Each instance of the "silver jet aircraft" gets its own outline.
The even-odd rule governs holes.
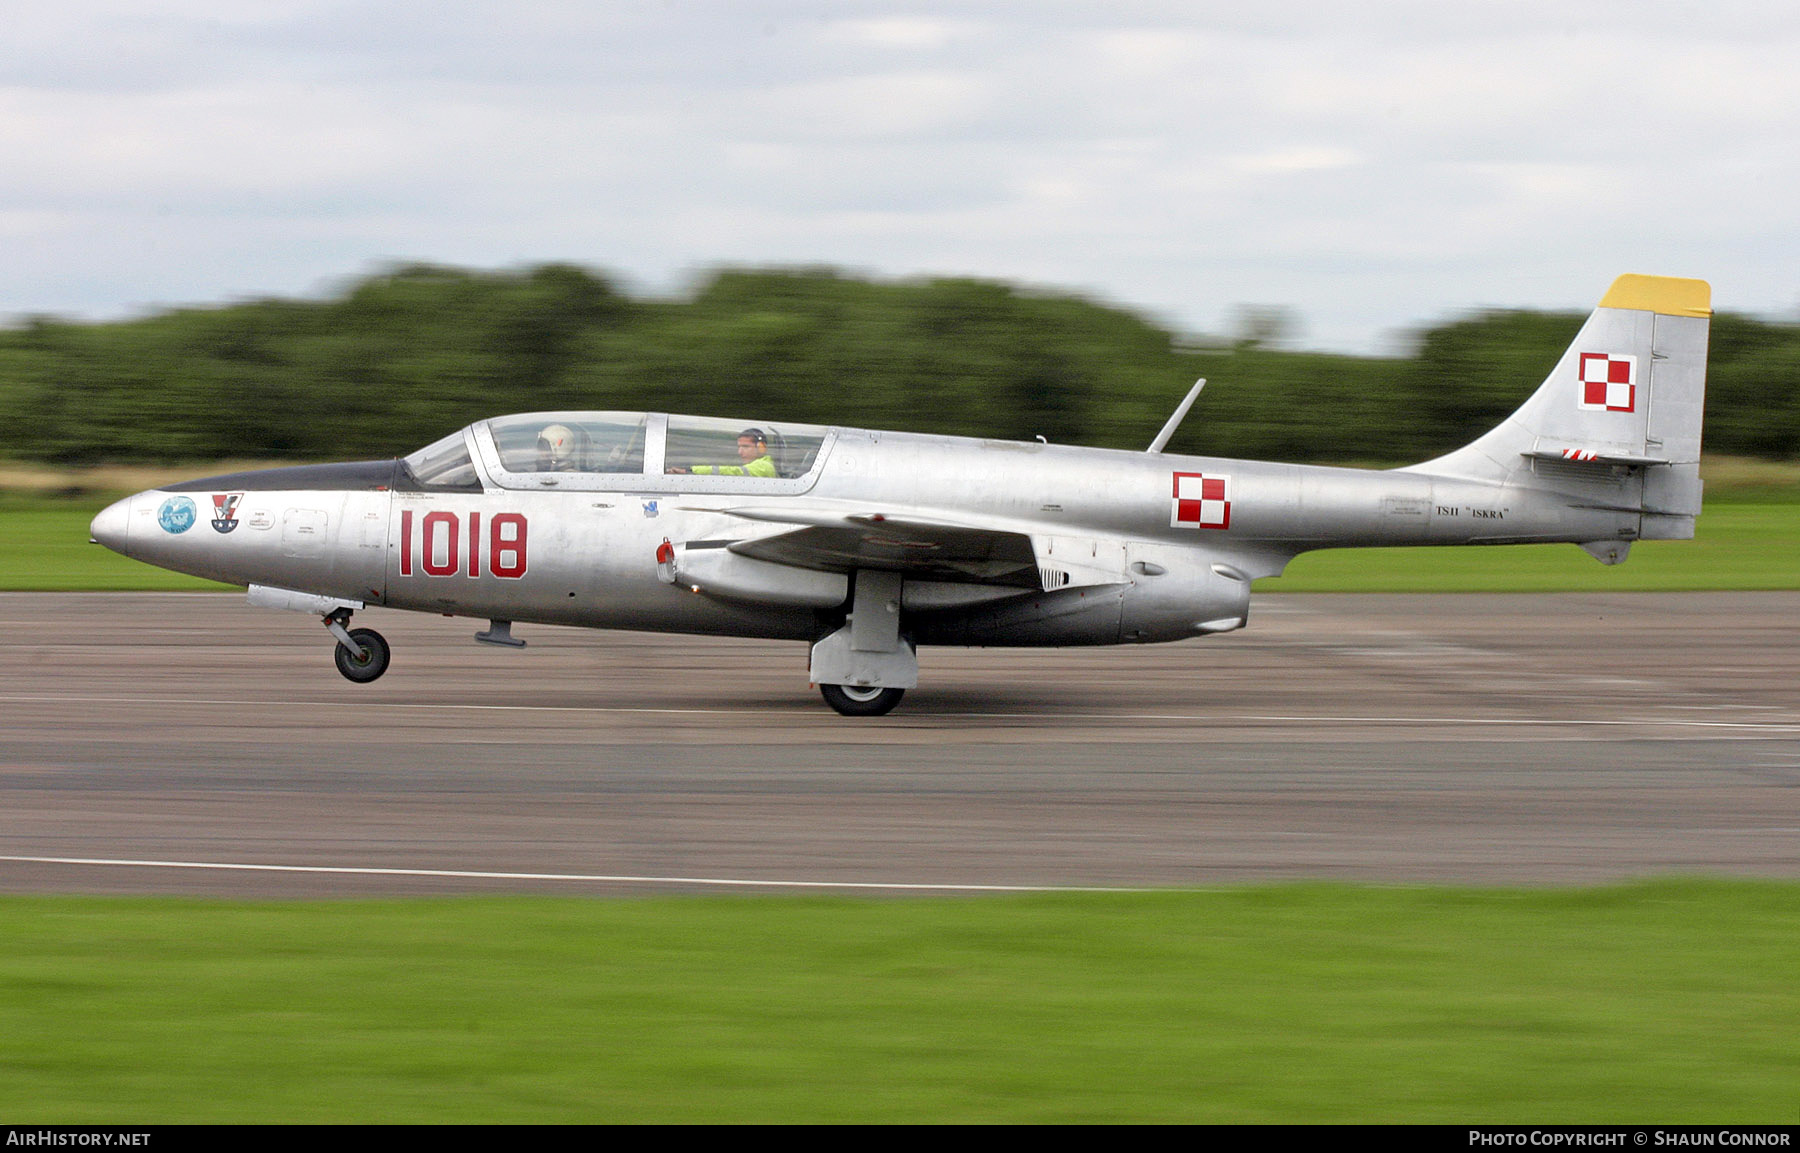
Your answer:
[[[1300,552],[1328,547],[1573,542],[1607,565],[1621,562],[1635,539],[1691,539],[1702,499],[1698,468],[1711,291],[1705,281],[1626,275],[1614,283],[1542,386],[1504,423],[1458,451],[1409,468],[1362,470],[1162,454],[1193,393],[1145,452],[646,413],[554,412],[485,419],[398,460],[276,468],[179,483],[117,501],[92,521],[93,539],[130,558],[247,588],[250,604],[316,613],[334,638],[336,666],[350,681],[372,682],[389,667],[389,645],[375,630],[348,627],[352,613],[368,605],[488,619],[476,640],[514,647],[513,622],[807,641],[811,678],[834,709],[849,716],[886,714],[917,681],[917,645],[1046,646],[1165,642],[1232,631],[1246,625],[1253,580],[1276,575]]]

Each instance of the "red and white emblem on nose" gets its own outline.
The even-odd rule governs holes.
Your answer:
[[[1230,477],[1210,474],[1177,472],[1173,474],[1172,527],[1227,529],[1230,525]]]
[[[1636,356],[1596,353],[1581,353],[1579,359],[1579,408],[1585,410],[1632,412],[1635,408]]]

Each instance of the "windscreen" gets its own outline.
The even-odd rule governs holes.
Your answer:
[[[465,433],[460,430],[404,457],[403,463],[414,481],[423,487],[468,490],[480,490],[482,485],[468,450]]]

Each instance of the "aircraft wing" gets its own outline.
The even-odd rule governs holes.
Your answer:
[[[728,546],[733,553],[773,563],[821,571],[846,573],[861,568],[897,571],[914,580],[989,584],[1029,589],[1040,588],[1036,554],[1029,534],[889,514],[742,508],[722,510],[744,519],[799,525],[793,530],[735,542]]]

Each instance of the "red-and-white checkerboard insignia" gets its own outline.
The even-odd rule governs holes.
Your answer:
[[[1218,475],[1175,472],[1173,476],[1172,527],[1226,529],[1230,528],[1230,478]]]
[[[1631,412],[1635,410],[1636,356],[1584,352],[1579,355],[1579,383],[1578,408],[1585,410]]]

